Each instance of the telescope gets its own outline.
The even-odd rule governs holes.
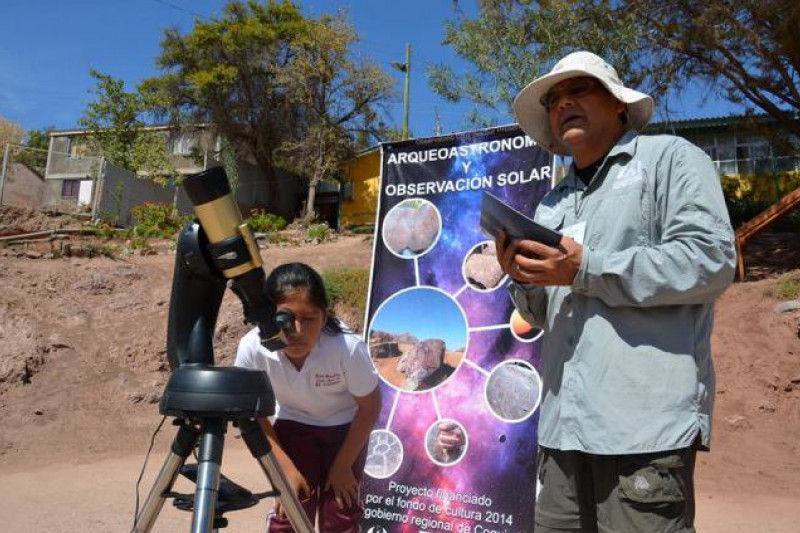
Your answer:
[[[179,233],[168,317],[167,354],[171,372],[159,405],[160,414],[175,417],[174,425],[179,428],[167,457],[134,523],[132,533],[145,533],[151,530],[167,498],[179,496],[171,491],[177,477],[195,446],[199,443],[198,464],[192,474],[196,479],[195,497],[182,498],[181,505],[193,512],[191,533],[208,533],[227,525],[221,513],[254,505],[259,499],[246,498],[218,506],[224,436],[229,422],[239,427],[245,444],[280,497],[283,508],[296,533],[312,533],[314,529],[276,460],[258,419],[275,415],[275,397],[266,372],[233,367],[214,367],[213,335],[225,289],[230,287],[242,303],[245,321],[257,325],[262,345],[273,352],[284,347],[282,332],[292,329],[294,321],[290,313],[276,313],[276,305],[265,295],[265,276],[259,251],[251,230],[243,221],[233,197],[225,171],[219,166],[185,178],[183,186],[198,219],[187,223]]]

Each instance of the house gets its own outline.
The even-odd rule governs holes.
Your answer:
[[[62,210],[81,210],[91,213],[93,217],[124,225],[132,224],[130,209],[145,202],[174,204],[182,214],[192,213],[192,206],[181,189],[174,186],[161,187],[135,173],[110,163],[98,153],[93,151],[89,141],[90,131],[76,130],[51,131],[45,176],[46,188],[42,205]],[[168,125],[146,127],[162,136],[168,148],[170,162],[181,176],[193,174],[214,166],[222,166],[221,138],[203,125],[195,127],[192,132],[181,132]],[[252,161],[237,158],[234,163],[236,171],[233,177],[237,203],[246,217],[252,209],[265,207],[268,202],[267,179]],[[299,214],[307,194],[308,180],[278,169],[275,178],[280,188],[280,205],[272,211],[289,221]],[[324,206],[331,203],[330,194],[321,194],[315,205]],[[338,195],[335,195],[335,209],[328,206],[326,212],[338,214]]]
[[[670,133],[685,138],[705,151],[716,165],[727,193],[738,199],[746,198],[753,201],[776,202],[784,193],[800,188],[800,139],[783,133],[774,120],[764,115],[734,115],[722,117],[660,122],[648,125],[643,133],[648,134]]]
[[[378,199],[380,191],[381,155],[380,145],[362,151],[345,163],[340,191],[340,222],[342,227],[354,227],[374,224],[377,212]]]
[[[652,123],[644,130],[644,134],[659,134],[668,133],[683,137],[700,147],[709,155],[719,171],[726,191],[738,199],[747,198],[755,201],[774,202],[784,194],[800,187],[800,140],[784,134],[775,139],[774,134],[780,131],[767,116],[735,116]],[[341,189],[341,222],[344,227],[374,224],[376,215],[380,188],[381,156],[380,145],[363,151],[344,165]],[[558,165],[559,169],[565,170],[564,166]]]

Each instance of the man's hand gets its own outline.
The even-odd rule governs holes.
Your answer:
[[[285,473],[289,487],[297,496],[301,503],[301,504],[307,501],[313,495],[310,487],[302,474],[295,468],[285,468]],[[285,513],[282,507],[280,499],[276,499],[275,511],[280,517],[285,517]]]
[[[325,490],[332,489],[338,506],[341,509],[349,508],[356,504],[358,500],[358,483],[352,471],[352,466],[347,466],[335,459],[328,474],[328,478],[325,486]]]
[[[503,271],[518,282],[526,284],[544,286],[571,285],[580,267],[582,259],[582,246],[572,239],[564,236],[560,242],[558,248],[553,248],[532,240],[518,239],[512,239],[502,231],[496,242],[497,257]]]

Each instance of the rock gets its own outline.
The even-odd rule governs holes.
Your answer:
[[[800,309],[800,301],[796,300],[791,300],[778,303],[773,311],[777,314],[781,314],[792,311]]]
[[[411,240],[412,230],[412,221],[415,214],[415,210],[402,206],[397,206],[391,209],[385,218],[383,228],[383,235],[386,246],[395,253],[399,255],[408,247]]]
[[[29,259],[38,259],[42,258],[43,254],[39,252],[31,250],[30,251],[26,251],[23,256]]]
[[[112,292],[116,285],[111,280],[100,274],[95,273],[91,274],[90,278],[76,285],[77,288],[86,290],[91,294],[100,294]]]
[[[423,203],[416,211],[413,217],[411,238],[409,242],[409,247],[413,253],[420,253],[426,250],[432,245],[438,234],[440,229],[439,218],[435,208],[430,203]]]
[[[144,399],[144,395],[143,394],[138,392],[134,392],[134,393],[129,394],[127,398],[131,403],[139,403]]]
[[[402,356],[397,366],[397,370],[406,376],[405,390],[417,390],[420,383],[429,375],[433,373],[442,366],[445,352],[445,344],[443,340],[437,339],[430,339],[421,341],[415,345],[411,351]]]
[[[398,343],[389,341],[390,342],[374,343],[376,344],[370,343],[369,350],[371,357],[377,359],[396,357],[401,356],[402,352],[399,347]]]
[[[747,418],[741,415],[732,415],[725,418],[725,421],[734,429],[740,430],[741,429],[748,429],[752,428],[752,425]]]
[[[471,255],[467,260],[465,264],[465,272],[467,279],[483,289],[490,289],[496,287],[504,275],[499,263],[497,262],[496,257],[477,253]]]
[[[486,387],[486,399],[494,413],[507,420],[520,420],[528,416],[537,408],[540,394],[540,382],[534,370],[524,365],[512,363],[501,364],[491,375]]]
[[[377,359],[401,356],[402,352],[399,347],[398,340],[391,333],[376,330],[371,333],[369,339],[369,352],[371,357]]]
[[[759,406],[759,410],[765,412],[771,413],[775,412],[776,408],[774,404],[770,402],[767,402]]]

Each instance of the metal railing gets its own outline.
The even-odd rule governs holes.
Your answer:
[[[800,172],[800,157],[796,156],[783,156],[779,157],[767,157],[743,159],[715,160],[714,163],[721,175],[769,175],[774,173],[793,172]]]

